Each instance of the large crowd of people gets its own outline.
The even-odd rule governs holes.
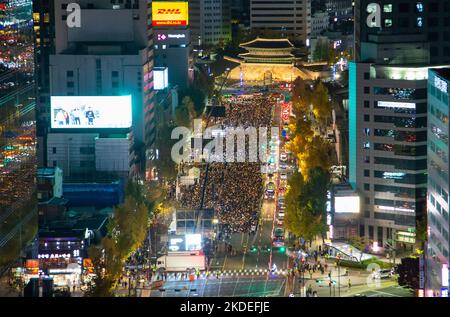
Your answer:
[[[237,232],[249,232],[256,223],[257,219],[256,215],[259,210],[263,192],[263,183],[260,162],[247,162],[212,162],[207,165],[205,163],[200,169],[200,176],[193,185],[181,186],[181,193],[179,200],[182,207],[187,209],[210,208],[214,209],[219,221],[224,227],[228,233]],[[248,98],[241,97],[230,99],[224,102],[225,110],[225,117],[214,122],[226,130],[226,128],[270,127],[273,101],[265,96],[252,96]],[[248,152],[248,144],[244,150]],[[246,153],[246,157],[248,161],[248,153]]]

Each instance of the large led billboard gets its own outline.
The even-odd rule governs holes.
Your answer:
[[[132,99],[130,94],[126,96],[51,96],[51,129],[92,128],[129,128],[132,124]]]
[[[356,196],[335,196],[334,203],[334,209],[335,213],[359,213],[360,211],[360,197],[355,195]]]
[[[173,2],[163,1],[152,1],[152,26],[184,26],[188,25],[188,2],[186,1]]]

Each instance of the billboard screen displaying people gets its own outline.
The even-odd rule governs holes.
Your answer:
[[[131,95],[126,96],[51,96],[51,129],[57,129],[62,128],[66,129],[79,128],[129,128],[132,124],[132,101]]]

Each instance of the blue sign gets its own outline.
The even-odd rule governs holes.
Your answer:
[[[441,297],[448,297],[448,288],[441,288]]]

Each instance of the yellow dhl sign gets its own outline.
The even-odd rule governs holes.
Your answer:
[[[183,26],[188,25],[188,2],[161,2],[154,1],[152,4],[152,26]]]

